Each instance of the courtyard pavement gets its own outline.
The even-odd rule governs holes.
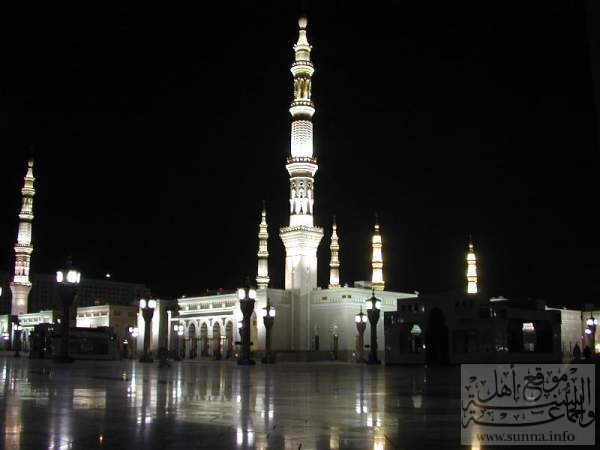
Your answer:
[[[240,368],[234,362],[196,361],[173,362],[169,368],[159,368],[157,363],[143,364],[133,361],[77,361],[70,365],[60,365],[52,361],[0,356],[0,449],[245,449],[371,449],[468,448],[460,446],[459,384],[461,366],[439,368],[370,366],[345,363],[283,363]]]

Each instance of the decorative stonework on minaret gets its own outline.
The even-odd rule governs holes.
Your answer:
[[[330,277],[329,288],[340,287],[339,274],[339,269],[340,265],[339,258],[339,246],[335,216],[333,218],[332,232],[330,249],[331,253],[330,268]]]
[[[259,230],[258,237],[259,241],[258,260],[258,267],[256,280],[258,289],[263,289],[267,288],[270,280],[268,272],[268,234],[266,216],[266,209],[264,201],[261,217],[261,222],[259,226]]]
[[[280,236],[286,248],[286,266],[285,289],[299,289],[303,292],[307,292],[317,287],[317,248],[323,236],[323,229],[314,226],[314,176],[318,168],[317,162],[313,154],[313,131],[312,120],[315,110],[311,97],[311,78],[314,72],[314,67],[310,58],[311,48],[306,35],[307,20],[304,16],[299,19],[299,38],[294,47],[295,57],[291,69],[294,80],[294,98],[289,109],[292,118],[291,133],[291,148],[286,167],[290,177],[290,225],[281,229]]]
[[[476,256],[474,250],[474,246],[470,237],[468,248],[468,252],[466,257],[467,265],[467,271],[466,275],[467,281],[467,294],[478,294],[477,277]]]
[[[30,266],[30,259],[34,248],[31,244],[32,234],[33,208],[33,198],[35,194],[34,186],[33,165],[32,157],[28,162],[28,168],[24,180],[24,185],[22,189],[22,207],[19,216],[20,219],[17,240],[14,248],[16,256],[15,265],[14,278],[10,285],[12,293],[12,299],[11,314],[18,315],[27,312],[28,302],[28,296],[32,286],[29,278]]]
[[[385,286],[383,275],[382,241],[379,228],[378,218],[376,214],[376,219],[374,227],[374,233],[372,239],[372,286],[375,291],[383,291]]]

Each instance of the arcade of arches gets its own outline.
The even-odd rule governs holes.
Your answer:
[[[187,321],[184,325],[183,335],[172,334],[173,338],[170,345],[171,352],[177,354],[180,358],[187,359],[229,359],[235,357],[236,349],[236,345],[234,333],[234,326],[232,320],[225,320],[221,321],[212,319],[200,322],[193,320]],[[256,314],[253,314],[251,321],[251,339],[253,343],[252,351],[258,350],[258,334]]]

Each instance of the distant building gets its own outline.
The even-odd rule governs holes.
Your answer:
[[[586,305],[582,311],[548,307],[543,300],[516,301],[501,297],[486,298],[477,287],[476,257],[473,244],[470,239],[467,256],[466,293],[450,293],[431,295],[420,295],[414,299],[397,299],[397,311],[384,312],[385,342],[385,360],[387,364],[461,363],[544,362],[558,362],[571,360],[576,344],[582,350],[586,345],[600,352],[597,340],[598,329],[588,324],[594,322],[595,312],[592,305]]]
[[[150,296],[150,289],[143,284],[122,282],[100,279],[91,279],[83,277],[80,284],[79,284],[75,301],[74,306],[117,305],[131,306],[136,305],[140,298],[146,298]],[[38,311],[44,309],[61,309],[61,302],[58,291],[55,275],[34,275],[32,288],[29,299],[29,311]]]
[[[131,338],[129,331],[129,327],[137,327],[138,321],[138,307],[129,305],[103,304],[105,305],[78,307],[76,313],[76,327],[81,328],[86,328],[109,327],[116,334],[119,352],[121,354],[127,354],[126,348],[134,344],[129,342]]]
[[[505,299],[500,300],[454,294],[421,295],[415,300],[398,300],[397,311],[384,313],[386,364],[435,363],[490,363],[513,362],[559,362],[563,359],[561,339],[561,312],[554,310],[546,309],[543,302],[531,302],[525,305]]]

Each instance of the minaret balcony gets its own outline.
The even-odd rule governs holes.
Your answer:
[[[16,253],[21,254],[31,255],[33,251],[33,247],[29,244],[24,244],[19,242],[15,245],[14,249]]]
[[[315,111],[314,103],[310,100],[296,99],[291,103],[289,110],[290,114],[295,118],[299,118],[303,116],[307,117],[309,120],[314,115]]]
[[[287,163],[289,164],[302,163],[308,163],[316,165],[318,163],[317,162],[316,158],[312,157],[294,157],[291,156],[287,157]]]
[[[290,176],[298,176],[301,174],[307,174],[311,177],[314,177],[315,173],[317,172],[318,168],[317,162],[315,158],[305,157],[287,157],[287,163],[286,168]]]
[[[314,67],[313,63],[309,60],[301,60],[299,61],[295,61],[292,63],[292,67],[301,66],[305,66]]]
[[[305,60],[299,60],[301,61],[296,61],[292,63],[291,69],[290,69],[294,77],[296,77],[301,74],[306,74],[311,78],[314,73],[315,69],[311,61]]]

